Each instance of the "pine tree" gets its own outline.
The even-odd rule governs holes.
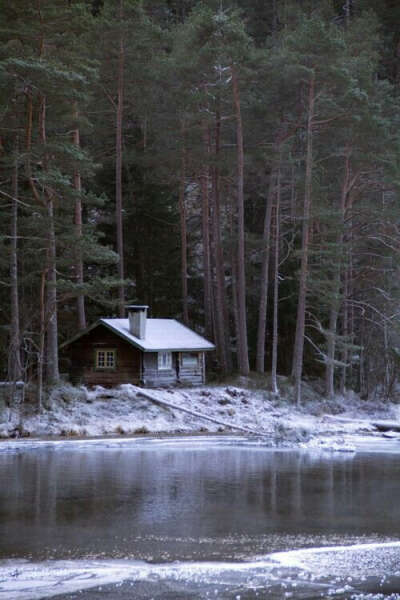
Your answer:
[[[315,133],[322,126],[341,117],[340,111],[332,100],[339,94],[345,93],[348,78],[341,66],[345,48],[341,29],[332,24],[328,24],[323,20],[322,15],[314,12],[311,16],[300,15],[295,30],[284,32],[282,39],[282,53],[286,55],[287,67],[292,74],[293,78],[303,89],[305,148],[305,165],[301,244],[301,254],[295,340],[294,345],[292,373],[295,381],[297,403],[301,403],[301,382],[303,367],[303,360],[309,269],[310,235],[311,231]]]
[[[70,7],[61,3],[54,5],[43,0],[34,7],[25,7],[22,2],[14,9],[6,11],[6,26],[1,32],[8,45],[17,48],[12,56],[2,56],[1,67],[9,79],[17,82],[16,119],[16,132],[19,138],[20,152],[24,157],[23,169],[19,167],[19,176],[13,185],[19,188],[21,251],[24,255],[19,282],[20,291],[29,286],[39,301],[29,314],[26,304],[27,294],[22,294],[24,313],[23,329],[30,329],[29,342],[25,343],[25,363],[30,364],[32,354],[37,356],[38,374],[38,400],[41,405],[43,372],[45,366],[47,383],[51,385],[59,380],[58,353],[58,314],[61,297],[59,290],[68,290],[69,295],[82,295],[82,280],[77,282],[70,261],[64,274],[62,268],[67,255],[71,255],[71,247],[83,248],[86,243],[92,246],[96,243],[91,235],[86,241],[74,226],[74,211],[77,202],[90,197],[73,183],[77,171],[85,176],[92,169],[91,160],[71,139],[70,126],[74,119],[72,108],[78,101],[83,105],[94,71],[90,59],[83,61],[72,49],[79,37],[87,27],[86,5],[76,4]],[[70,29],[64,28],[67,21]]]
[[[235,130],[230,128],[229,134],[236,137],[236,184],[237,252],[238,284],[237,289],[238,315],[237,352],[240,371],[245,374],[249,371],[247,336],[244,229],[244,160],[243,129],[240,93],[240,79],[245,71],[242,67],[251,56],[251,45],[238,14],[212,10],[203,6],[193,10],[187,21],[178,32],[175,55],[177,61],[182,60],[181,73],[185,76],[186,88],[192,95],[192,100],[187,105],[192,113],[190,119],[196,128],[196,119],[201,123],[198,133],[199,144],[194,152],[200,152],[203,165],[202,185],[203,209],[203,241],[205,308],[207,330],[213,320],[215,324],[215,333],[219,336],[220,360],[223,370],[229,369],[229,359],[226,338],[223,333],[226,328],[225,321],[224,297],[221,272],[215,266],[213,304],[211,308],[210,273],[210,231],[214,237],[211,244],[215,264],[220,261],[221,254],[220,225],[214,221],[220,218],[218,197],[220,181],[220,171],[210,172],[209,161],[216,158],[211,154],[211,131],[214,131],[215,147],[219,154],[221,145],[221,124],[223,117],[220,112],[221,105],[230,104],[235,113],[236,123]],[[211,212],[210,197],[214,203]],[[208,227],[210,217],[212,225]]]

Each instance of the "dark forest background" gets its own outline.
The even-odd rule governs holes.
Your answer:
[[[218,348],[208,367],[218,377],[252,371],[268,374],[266,384],[277,393],[280,375],[292,376],[300,403],[302,377],[324,379],[326,397],[350,388],[369,398],[375,394],[390,398],[396,385],[400,359],[399,319],[400,183],[399,157],[400,5],[394,0],[212,0],[201,2],[186,0],[86,0],[0,0],[0,360],[1,380],[35,382],[40,389],[60,380],[59,345],[102,316],[124,316],[125,304],[149,304],[152,317],[175,317],[215,342]]]

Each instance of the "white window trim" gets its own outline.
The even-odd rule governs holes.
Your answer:
[[[98,348],[100,349],[96,349],[95,360],[95,368],[98,370],[115,370],[116,368],[116,349],[112,348]],[[112,353],[113,361],[113,362],[112,366],[108,365],[107,364],[107,353]],[[104,353],[104,365],[99,365],[99,353]]]
[[[158,352],[158,370],[171,370],[172,366],[172,352],[164,351],[166,352]]]

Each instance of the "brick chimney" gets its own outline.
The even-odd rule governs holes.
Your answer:
[[[126,309],[128,313],[129,325],[129,330],[131,334],[140,339],[145,339],[146,331],[147,311],[149,307],[146,305],[127,305]]]

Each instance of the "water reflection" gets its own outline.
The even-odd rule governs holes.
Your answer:
[[[155,447],[151,448],[64,449],[61,453],[48,449],[0,456],[0,556],[61,556],[115,555],[116,549],[122,555],[139,556],[142,545],[157,537],[158,553],[162,537],[195,543],[199,538],[213,540],[242,536],[249,538],[273,534],[377,534],[395,536],[400,534],[400,504],[394,501],[400,494],[400,464],[396,455],[359,454],[328,458],[299,452],[230,447],[204,448]]]

